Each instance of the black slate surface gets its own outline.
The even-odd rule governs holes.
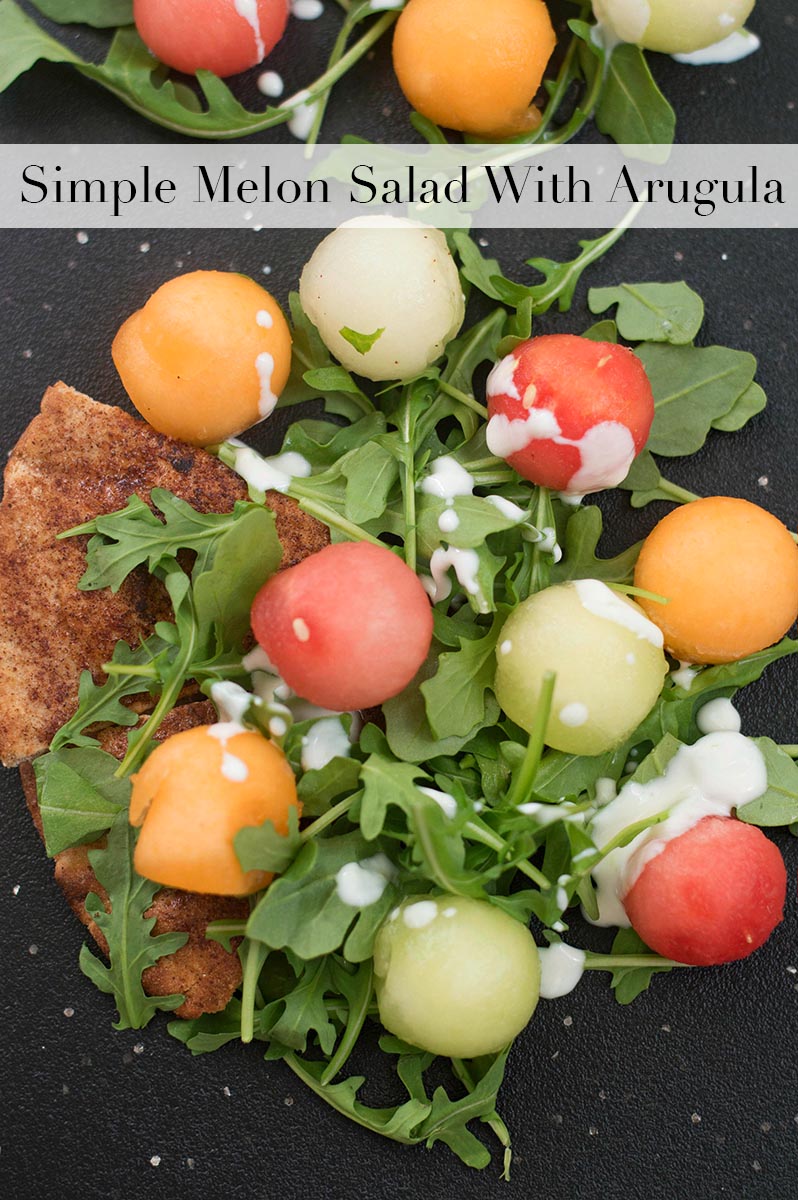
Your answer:
[[[13,1200],[211,1200],[276,1200],[373,1198],[551,1200],[706,1200],[717,1197],[788,1200],[795,1195],[798,1160],[798,991],[795,888],[798,843],[784,832],[775,835],[789,863],[789,915],[767,946],[746,963],[664,977],[628,1009],[617,1006],[602,975],[587,976],[571,996],[544,1003],[512,1054],[500,1108],[515,1137],[512,1182],[500,1182],[498,1162],[483,1173],[470,1172],[440,1145],[430,1153],[385,1142],[339,1117],[303,1088],[282,1064],[264,1064],[256,1048],[231,1047],[195,1060],[167,1034],[161,1018],[141,1032],[114,1032],[112,1004],[81,975],[76,959],[85,934],[64,904],[25,808],[16,772],[0,775],[3,835],[0,845],[0,943],[3,947],[0,1034],[3,1119],[0,1129],[0,1194]],[[196,267],[242,270],[264,280],[282,301],[316,240],[315,233],[92,232],[84,245],[69,231],[0,235],[0,407],[3,448],[7,451],[37,409],[43,388],[59,377],[105,402],[123,401],[108,351],[117,325],[166,277]],[[795,397],[793,283],[798,266],[798,243],[793,233],[699,234],[632,231],[591,271],[590,284],[683,277],[705,295],[708,316],[701,340],[725,342],[757,353],[770,407],[739,435],[715,435],[698,457],[672,466],[671,477],[700,493],[726,492],[762,503],[795,527],[798,414]],[[798,662],[778,662],[741,702],[745,731],[795,743]],[[531,253],[560,259],[574,252],[573,234],[524,232],[489,235],[490,247],[512,275]],[[606,554],[645,534],[667,506],[632,512],[622,497],[607,501]],[[544,318],[537,330],[582,329],[590,322],[582,285],[571,315]],[[608,937],[573,922],[572,941],[601,948]],[[278,443],[277,418],[257,432],[262,446]]]
[[[762,50],[739,63],[699,68],[679,64],[663,54],[649,56],[654,76],[677,112],[677,140],[683,142],[798,142],[798,82],[795,65],[798,54],[798,17],[794,0],[761,0],[746,24],[762,37]],[[171,142],[175,136],[132,112],[99,87],[62,64],[39,63],[0,97],[0,128],[5,142]],[[333,92],[324,127],[324,141],[336,142],[346,133],[381,142],[419,141],[407,120],[409,109],[398,87],[390,63],[390,34],[386,35],[371,56],[361,61]],[[322,72],[340,22],[340,11],[334,0],[325,0],[324,16],[315,21],[290,20],[286,35],[266,64],[284,75],[287,95],[302,88]],[[57,27],[38,16],[39,21],[85,59],[100,60],[107,50],[110,35],[81,26]],[[267,105],[255,86],[257,68],[234,81],[235,92],[247,107],[257,110]],[[559,30],[577,12],[570,0],[550,0]],[[254,136],[256,141],[293,142],[285,126]],[[601,140],[592,124],[579,136],[582,141]],[[37,12],[29,0],[19,0],[28,12]]]

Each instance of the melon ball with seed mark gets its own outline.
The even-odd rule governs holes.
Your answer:
[[[278,833],[287,834],[289,809],[299,808],[293,772],[282,751],[265,737],[230,723],[196,727],[173,735],[156,747],[133,778],[129,822],[140,829],[133,862],[140,875],[166,886],[188,891],[218,895],[242,895],[256,892],[271,882],[272,874],[259,870],[243,871],[235,852],[234,837],[242,828],[272,821]]]
[[[366,709],[397,695],[412,680],[430,649],[433,619],[429,600],[416,574],[388,548],[362,542],[333,544],[266,581],[254,600],[251,616],[254,635],[281,676],[298,695],[316,705],[337,711]]]
[[[150,50],[163,62],[175,69],[191,75],[202,68],[223,77],[239,73],[261,62],[277,43],[285,31],[289,10],[288,0],[134,0],[133,15],[140,36]]]
[[[684,833],[666,842],[659,853],[647,861],[622,901],[631,925],[648,946],[663,956],[692,965],[714,965],[745,958],[765,942],[782,918],[786,892],[786,870],[780,851],[760,829],[735,818],[707,816]],[[634,870],[634,857],[628,866]]]
[[[532,104],[557,41],[545,0],[409,0],[397,23],[393,44],[393,63],[401,88],[410,104],[424,116],[438,124],[482,137],[486,141],[522,134],[539,126],[541,112]]]
[[[533,729],[546,672],[556,672],[552,707],[545,735],[545,744],[567,753],[595,756],[612,748],[629,736],[650,711],[660,693],[668,667],[662,648],[662,635],[637,605],[598,580],[581,580],[552,586],[527,598],[513,611],[503,626],[497,649],[497,666],[494,689],[498,702],[507,715],[529,733]]]
[[[442,232],[401,218],[367,217],[350,220],[328,235],[317,247],[303,271],[300,283],[300,301],[328,349],[349,370],[372,380],[408,379],[422,372],[442,354],[446,345],[459,331],[464,315],[464,299],[459,275]]]
[[[270,415],[287,380],[291,363],[291,333],[279,305],[265,289],[248,277],[233,272],[197,271],[173,278],[160,286],[141,308],[123,323],[113,342],[112,357],[123,384],[135,408],[157,431],[199,446],[209,446],[242,431]]]
[[[723,40],[741,28],[753,9],[756,0],[593,0],[593,8],[598,21],[615,33],[620,40],[639,45],[646,49],[672,54],[693,52]]]
[[[432,1053],[455,1058],[471,1058],[500,1051],[527,1025],[538,1002],[540,982],[540,961],[534,940],[526,927],[488,901],[444,894],[440,896],[408,899],[392,912],[378,933],[374,948],[375,987],[381,1020],[386,1029],[403,1040]]]
[[[729,497],[707,497],[668,512],[645,539],[635,570],[635,586],[669,598],[665,607],[641,598],[640,603],[651,620],[662,630],[666,649],[677,659],[698,663],[729,663],[761,650],[779,640],[798,617],[798,547],[784,525],[775,516],[747,500]]]
[[[634,459],[647,440],[654,415],[654,398],[644,367],[633,352],[622,346],[568,334],[536,336],[521,343],[493,368],[486,385],[489,419],[486,438],[491,452],[505,459],[521,476],[537,484],[571,494],[584,495],[617,485],[625,478]]]

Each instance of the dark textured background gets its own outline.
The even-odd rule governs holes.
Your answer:
[[[794,0],[760,0],[747,25],[762,37],[762,51],[738,63],[696,69],[659,54],[649,56],[654,76],[677,111],[677,140],[684,142],[798,142],[798,84],[795,65],[798,54],[798,17]],[[0,97],[0,128],[5,142],[170,142],[175,136],[134,114],[108,93],[67,66],[41,62]],[[334,89],[324,128],[324,140],[337,141],[346,133],[377,141],[418,141],[407,119],[409,108],[397,85],[390,64],[390,34]],[[334,0],[325,0],[324,16],[313,22],[290,20],[287,34],[270,57],[267,65],[283,74],[287,95],[302,88],[322,72],[341,17]],[[110,35],[78,26],[59,29],[37,18],[83,58],[100,60],[106,51]],[[255,86],[258,68],[234,81],[234,90],[247,107],[257,110],[267,105]],[[569,0],[551,0],[559,27],[577,11]],[[254,140],[294,141],[283,125],[258,136]],[[599,136],[590,125],[580,140],[594,140]],[[22,0],[23,8],[36,12],[28,0]]]
[[[571,996],[544,1003],[512,1055],[500,1108],[513,1132],[516,1154],[511,1184],[500,1183],[498,1166],[470,1173],[441,1145],[430,1154],[383,1141],[338,1117],[302,1087],[282,1064],[263,1064],[257,1048],[230,1047],[193,1061],[157,1018],[144,1032],[114,1032],[112,1004],[81,975],[76,959],[85,934],[63,903],[23,802],[16,772],[3,772],[0,902],[3,1122],[0,1128],[0,1190],[14,1200],[154,1200],[229,1197],[233,1200],[375,1197],[567,1200],[699,1200],[719,1196],[788,1200],[795,1195],[798,1160],[798,992],[795,887],[798,844],[785,833],[776,836],[790,863],[789,918],[749,963],[664,977],[628,1009],[617,1006],[602,975],[587,976]],[[8,450],[35,412],[44,387],[59,377],[105,402],[123,399],[108,351],[116,328],[158,284],[180,270],[198,267],[241,270],[263,279],[283,301],[316,239],[315,233],[92,233],[82,246],[72,231],[0,235],[0,408],[4,448]],[[701,340],[725,342],[757,353],[770,407],[739,435],[715,434],[703,452],[669,471],[678,482],[702,493],[727,492],[761,502],[795,527],[798,436],[792,296],[798,263],[798,241],[793,233],[703,234],[631,232],[589,274],[590,284],[683,277],[705,295],[708,316]],[[743,700],[744,731],[795,743],[798,662],[777,663]],[[492,249],[512,275],[530,254],[569,258],[575,249],[572,234],[523,232],[489,236]],[[609,503],[606,553],[643,535],[666,509],[662,504],[632,513],[623,497]],[[583,285],[570,316],[549,316],[538,329],[580,329],[589,324]],[[607,935],[574,923],[572,941],[607,946]],[[276,441],[277,416],[257,432]]]

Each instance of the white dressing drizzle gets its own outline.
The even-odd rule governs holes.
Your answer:
[[[457,812],[457,803],[455,799],[451,794],[432,788],[424,786],[417,786],[419,791],[434,800],[448,818],[453,818]]]
[[[647,619],[640,610],[627,603],[602,581],[590,579],[576,580],[573,585],[584,608],[599,617],[624,627],[640,638],[659,648],[663,647],[663,635],[660,629]]]
[[[260,310],[256,313],[256,321],[257,325],[263,328],[269,328],[273,327],[273,319],[270,313],[266,309]]]
[[[291,13],[296,19],[309,21],[317,19],[323,14],[324,6],[321,0],[291,0]]]
[[[437,522],[439,530],[443,533],[452,533],[459,527],[460,521],[459,517],[456,511],[452,508],[447,507],[440,515]]]
[[[225,720],[208,727],[208,735],[219,741],[223,752],[221,771],[222,775],[231,782],[243,782],[248,778],[249,772],[247,765],[242,759],[230,753],[227,749],[227,744],[229,739],[246,732],[245,728],[236,720]],[[234,683],[231,687],[237,687]]]
[[[739,732],[741,728],[741,719],[731,700],[727,698],[720,697],[709,701],[701,707],[696,717],[696,722],[702,734],[709,734],[715,732]]]
[[[313,724],[302,739],[301,764],[304,771],[320,770],[336,757],[348,757],[351,750],[351,743],[338,717],[321,719]]]
[[[235,11],[250,25],[254,35],[258,61],[262,61],[265,56],[265,45],[262,37],[258,9],[258,0],[234,0]]]
[[[255,365],[259,381],[260,391],[258,409],[261,420],[271,415],[277,403],[278,398],[272,388],[272,379],[275,365],[273,356],[268,352],[263,351],[256,357]]]
[[[616,797],[598,811],[591,824],[590,833],[599,848],[605,846],[627,826],[666,811],[670,814],[665,821],[640,834],[629,845],[613,851],[594,867],[592,873],[597,886],[599,917],[595,924],[628,927],[629,923],[620,898],[627,893],[646,864],[663,850],[668,841],[684,833],[707,816],[729,817],[735,809],[757,798],[767,789],[767,772],[762,754],[752,741],[736,732],[727,731],[707,734],[692,746],[683,746],[668,763],[665,773],[646,784],[628,782]]]
[[[696,66],[724,64],[729,64],[740,60],[756,52],[761,47],[761,40],[756,34],[745,29],[740,29],[710,46],[688,53],[671,55],[678,63]],[[722,24],[723,13],[719,19],[719,24]]]
[[[235,458],[232,469],[245,480],[248,485],[256,490],[264,492],[271,490],[286,492],[290,486],[292,478],[304,478],[310,476],[312,469],[310,464],[301,454],[291,451],[265,459],[258,452],[235,439],[229,439],[227,443],[235,448]]]
[[[382,896],[388,883],[397,876],[395,865],[382,853],[358,862],[350,862],[341,867],[336,875],[336,892],[342,903],[355,908],[363,908],[377,902]]]
[[[404,924],[410,928],[417,929],[422,928],[433,922],[438,914],[438,907],[435,901],[422,900],[407,906],[402,912]]]
[[[474,477],[451,456],[441,456],[433,461],[430,466],[430,472],[422,481],[420,486],[422,492],[449,501],[458,496],[472,494],[474,485]]]
[[[558,717],[559,721],[566,726],[575,728],[584,725],[587,721],[589,716],[589,712],[586,706],[579,702],[573,702],[565,705],[559,712]]]
[[[430,593],[434,602],[445,599],[451,594],[452,586],[448,573],[449,568],[453,568],[459,583],[468,594],[476,597],[481,610],[488,610],[478,580],[479,560],[477,552],[472,549],[460,549],[453,547],[440,547],[433,552],[430,561],[430,568],[432,575],[432,586]]]
[[[540,994],[543,999],[555,999],[570,993],[580,981],[585,969],[585,951],[561,942],[556,942],[550,946],[538,949],[541,971]]]
[[[276,71],[264,71],[257,77],[257,85],[260,92],[264,95],[270,98],[278,98],[283,94],[284,88],[284,83],[282,78]]]
[[[247,711],[253,702],[253,696],[242,687],[234,682],[230,681],[216,681],[211,686],[211,698],[218,711],[221,722],[235,725],[239,733],[244,731],[243,720]]]
[[[526,519],[526,514],[522,508],[513,502],[499,495],[492,494],[485,497],[485,499],[498,509],[502,516],[512,521],[519,522]]]
[[[680,661],[678,670],[672,671],[670,677],[677,686],[689,692],[693,681],[699,672],[699,668],[686,661]]]
[[[507,355],[496,363],[489,375],[486,384],[486,393],[489,398],[501,395],[506,395],[520,402],[520,397],[514,378],[516,368],[519,361],[511,355]]]

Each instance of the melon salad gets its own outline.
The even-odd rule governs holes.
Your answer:
[[[5,48],[7,84],[41,58],[67,62],[150,120],[178,134],[216,140],[233,139],[286,125],[297,140],[320,141],[330,91],[383,39],[390,39],[392,68],[407,105],[397,107],[402,120],[392,139],[446,142],[449,130],[481,143],[504,141],[559,143],[570,141],[593,118],[601,132],[621,144],[673,141],[675,113],[652,76],[644,51],[660,51],[692,66],[734,62],[759,48],[758,36],[744,29],[755,0],[584,0],[574,19],[555,31],[556,15],[545,0],[308,0],[120,0],[110,7],[88,0],[42,6],[46,17],[107,28],[119,23],[103,64],[81,59],[79,43],[69,47],[54,39],[14,0],[4,0],[0,8],[0,42]],[[296,62],[315,61],[319,49],[329,56],[315,79],[294,70]],[[371,82],[375,94],[394,82],[382,73]],[[252,94],[264,96],[267,105],[245,106]],[[252,83],[239,88],[235,80],[253,70]],[[372,131],[356,127],[344,131],[360,138]]]
[[[199,680],[218,708],[218,721],[153,744],[164,703],[138,733],[121,767],[106,754],[108,775],[129,780],[130,809],[107,819],[134,826],[133,870],[156,883],[190,891],[251,897],[251,915],[210,935],[238,939],[244,983],[225,1011],[169,1027],[196,1054],[237,1038],[262,1041],[322,1098],[363,1125],[408,1143],[443,1139],[470,1165],[485,1166],[490,1152],[464,1125],[483,1116],[509,1155],[510,1135],[495,1109],[507,1053],[543,998],[564,996],[588,972],[609,972],[618,1001],[628,1004],[660,973],[747,958],[782,921],[788,877],[780,848],[762,829],[798,824],[796,748],[743,734],[733,695],[798,646],[787,634],[798,613],[798,545],[778,518],[742,497],[697,497],[664,476],[662,456],[680,457],[744,424],[765,402],[750,354],[696,343],[704,306],[685,282],[643,282],[588,291],[590,310],[613,315],[580,333],[564,330],[576,278],[618,240],[616,231],[588,243],[570,264],[538,259],[546,283],[519,285],[469,238],[405,221],[350,222],[323,239],[306,264],[286,315],[265,288],[241,276],[201,270],[166,281],[121,327],[112,351],[129,399],[155,429],[207,447],[247,481],[251,499],[220,525],[160,497],[161,524],[139,501],[89,527],[87,587],[119,586],[120,575],[142,563],[166,581],[177,618],[150,656],[119,645],[104,685],[86,683],[58,755],[119,695],[168,687],[175,699],[185,678]],[[365,1026],[377,1022],[383,1061],[396,1064],[410,1094],[387,1114],[357,1101],[357,1082],[341,1087]],[[618,487],[636,504],[677,500],[642,541],[609,560],[596,553],[603,524],[596,496]],[[281,572],[267,512],[276,491],[328,526],[331,544]],[[275,410],[304,403],[276,455],[264,456],[240,436]],[[458,1092],[434,1108],[421,1073],[436,1056],[450,1061]],[[213,574],[214,637],[197,631]],[[117,968],[118,987],[141,988],[135,966]],[[110,905],[125,907],[127,891],[105,878]],[[311,985],[328,1003],[311,1007],[298,1000]],[[176,558],[179,549],[197,552],[192,576]],[[706,407],[707,375],[725,382]],[[36,770],[47,787],[48,755]]]

